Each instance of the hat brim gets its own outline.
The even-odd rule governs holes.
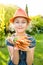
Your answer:
[[[28,24],[31,20],[29,17],[19,16],[15,16],[17,17],[12,17],[10,20],[11,23],[13,23],[15,19],[20,17],[21,18],[25,18],[27,20]]]

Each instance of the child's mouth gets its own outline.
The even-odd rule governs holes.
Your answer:
[[[20,29],[24,29],[22,28],[17,28]]]

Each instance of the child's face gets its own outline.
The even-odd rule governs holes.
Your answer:
[[[24,18],[18,17],[20,18],[17,18],[15,19],[13,25],[14,23],[14,28],[16,32],[22,33],[23,32],[26,30],[28,23],[27,25],[27,20]]]

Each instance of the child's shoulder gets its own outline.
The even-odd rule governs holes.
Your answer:
[[[5,41],[6,43],[6,45],[10,46],[14,46],[12,43],[14,38],[14,34],[12,34],[12,35],[7,37]]]
[[[28,34],[27,33],[28,39],[33,40],[34,40],[36,39],[32,36]]]
[[[36,46],[36,41],[34,37],[28,34],[27,33],[28,39],[29,40],[33,41],[31,43],[30,49],[31,48]]]
[[[13,41],[15,35],[13,33],[11,36],[7,36],[6,40],[12,40]]]

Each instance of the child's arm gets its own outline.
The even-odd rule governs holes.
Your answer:
[[[29,48],[27,52],[27,56],[26,59],[27,65],[32,65],[33,64],[34,56],[34,51],[36,43],[35,39],[32,37],[28,39],[32,41],[31,43],[31,47],[30,45]]]
[[[8,48],[9,54],[13,63],[18,65],[19,61],[19,51],[14,49],[15,48],[11,46],[7,46]]]
[[[12,61],[14,64],[18,64],[19,60],[19,55],[18,50],[16,50],[15,51],[14,46],[7,38],[7,41],[6,42],[9,53],[10,56]],[[12,39],[10,38],[9,38],[10,40]],[[16,58],[16,59],[15,60],[15,58]]]
[[[7,46],[9,53],[11,60],[13,60],[13,55],[14,49],[13,51],[13,46]]]
[[[35,47],[31,48],[29,48],[28,52],[27,50],[27,55],[26,59],[27,65],[32,65],[33,64],[34,56],[34,51]]]

